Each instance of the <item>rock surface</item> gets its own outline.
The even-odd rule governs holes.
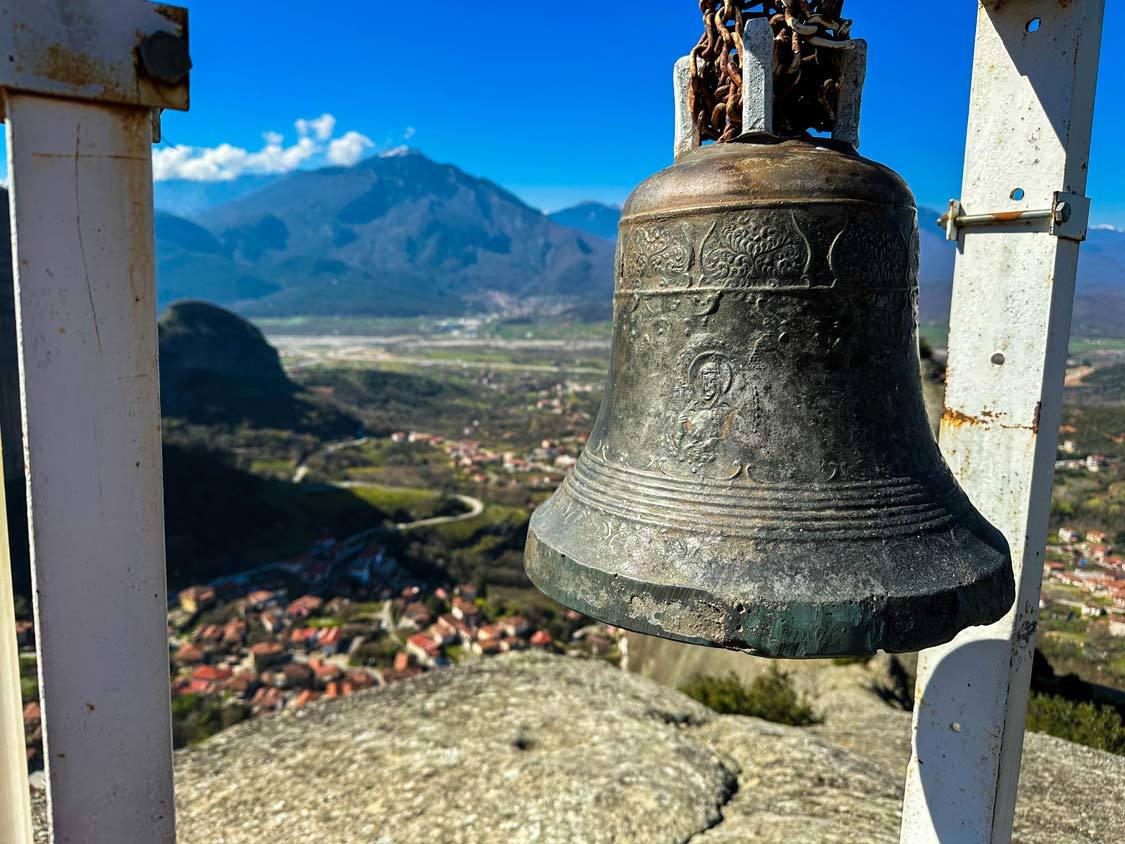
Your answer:
[[[816,703],[827,720],[810,729],[784,727],[749,718],[717,715],[677,692],[603,663],[523,653],[432,674],[382,690],[310,706],[299,713],[243,724],[176,756],[179,839],[197,844],[247,844],[260,841],[407,842],[701,842],[780,842],[798,844],[897,842],[903,773],[909,750],[909,714],[886,705],[871,687],[871,672],[861,664],[825,670]],[[1026,844],[1124,840],[1125,834],[1125,759],[1033,734],[1026,741],[1016,841]]]

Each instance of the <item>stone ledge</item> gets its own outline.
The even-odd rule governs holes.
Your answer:
[[[176,754],[178,839],[196,844],[248,844],[264,841],[405,842],[641,842],[645,844],[753,842],[868,844],[897,841],[910,715],[884,704],[866,688],[859,665],[838,670],[820,702],[835,713],[822,727],[799,729],[714,713],[675,691],[602,663],[524,652],[422,676],[412,681],[237,726],[203,744]],[[1028,735],[1015,841],[1025,844],[1107,841],[1125,839],[1125,759],[1039,735]]]

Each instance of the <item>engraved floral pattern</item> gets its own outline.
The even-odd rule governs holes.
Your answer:
[[[800,279],[809,260],[808,247],[790,212],[746,212],[717,221],[704,241],[701,257],[703,283],[734,288],[764,283],[791,283]]]
[[[911,270],[918,262],[918,249],[916,228],[909,242],[900,227],[901,220],[869,215],[852,215],[833,246],[830,259],[832,268],[838,280],[845,285],[876,287],[905,287]]]
[[[654,278],[662,284],[688,281],[685,277],[691,267],[693,254],[685,230],[666,226],[638,226],[625,236],[621,251],[620,286],[625,289],[635,288],[644,280]]]

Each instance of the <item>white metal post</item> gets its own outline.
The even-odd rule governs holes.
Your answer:
[[[907,776],[901,838],[902,842],[1008,842],[1012,832],[1035,634],[1078,251],[1084,232],[1061,236],[1048,221],[1021,221],[960,229],[950,329],[948,383],[940,440],[946,459],[975,504],[1009,538],[1016,575],[1017,597],[1013,610],[995,625],[967,630],[950,644],[921,654],[914,718],[913,753]],[[979,10],[962,206],[969,216],[1051,207],[1056,192],[1084,194],[1104,0],[1009,0],[982,4]]]
[[[174,841],[160,424],[158,387],[151,173],[151,118],[146,110],[9,93],[6,98],[21,384],[27,461],[29,521],[49,803],[54,840],[79,842]]]
[[[7,131],[16,310],[33,588],[50,830],[54,842],[171,844],[175,839],[171,747],[152,195],[153,109],[188,106],[187,14],[183,9],[138,0],[59,0],[0,6],[0,89]]]
[[[31,841],[32,831],[28,789],[17,640],[14,625],[14,599],[12,586],[7,524],[7,506],[3,483],[0,483],[0,842],[19,844]]]

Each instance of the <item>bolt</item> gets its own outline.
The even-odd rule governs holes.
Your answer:
[[[171,33],[163,31],[158,31],[144,39],[138,48],[138,52],[142,68],[145,74],[158,82],[168,85],[177,85],[185,79],[192,65],[186,40]]]
[[[1058,223],[1065,223],[1069,221],[1071,217],[1072,211],[1071,205],[1067,202],[1059,202],[1055,209],[1055,221]]]

